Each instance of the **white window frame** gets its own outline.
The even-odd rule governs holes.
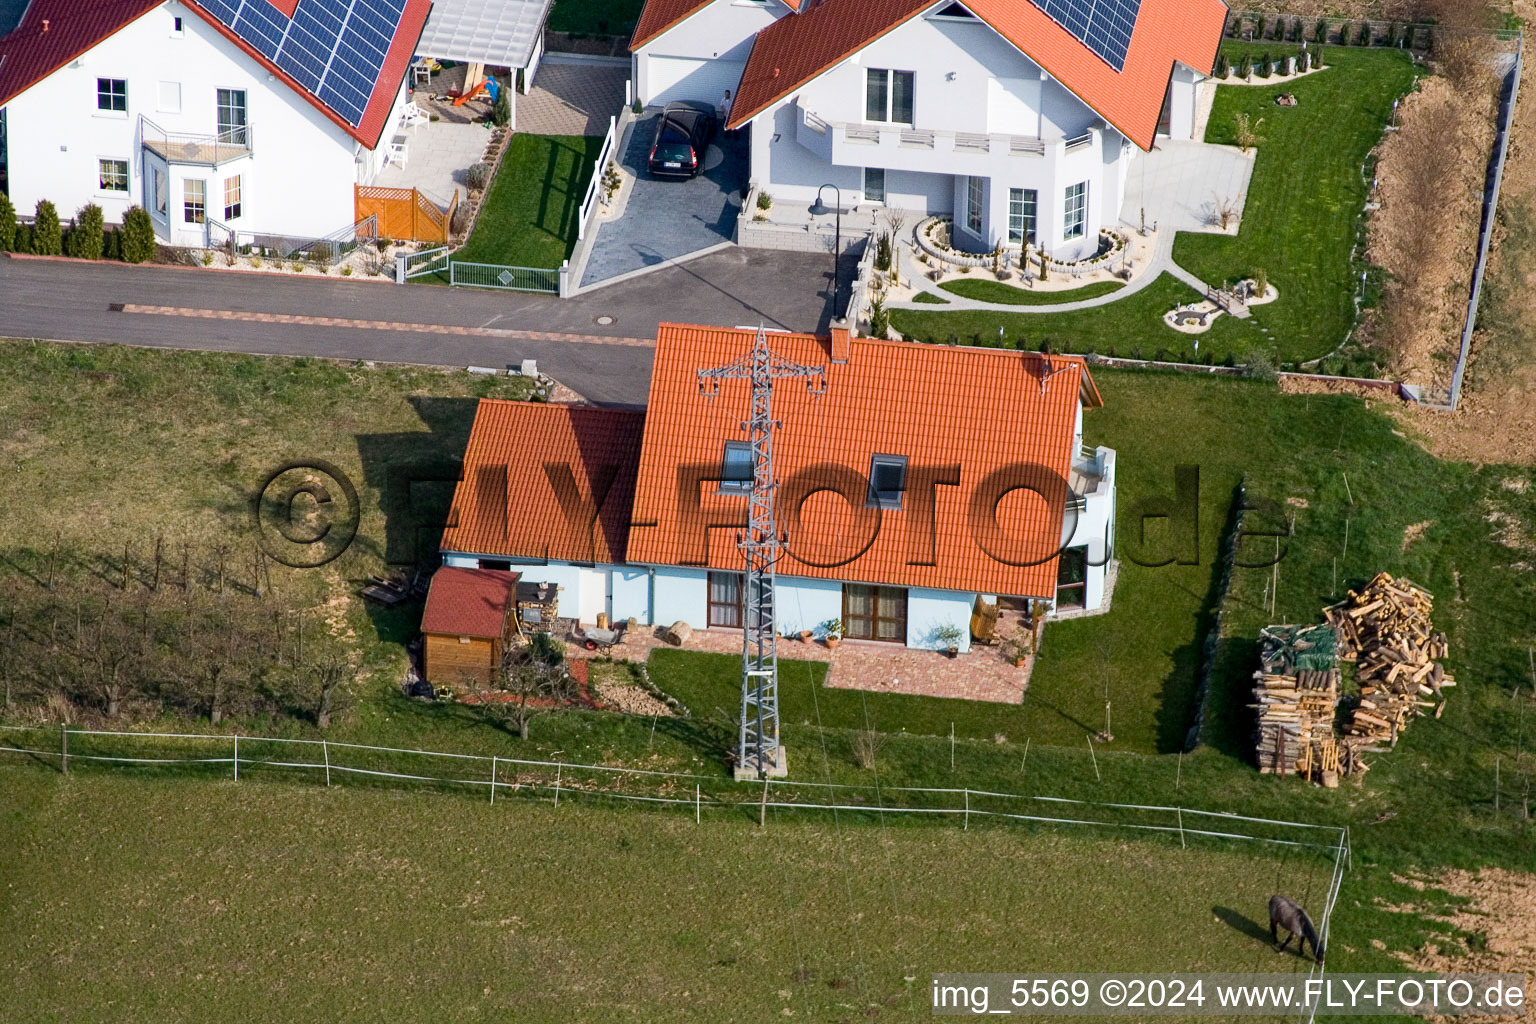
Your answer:
[[[886,169],[866,167],[862,171],[861,190],[866,202],[885,204],[887,195],[886,180],[887,173]],[[880,175],[880,183],[878,197],[868,189],[871,173]]]
[[[208,216],[208,210],[207,206],[208,194],[207,181],[203,179],[188,178],[183,180],[183,215],[182,222],[186,224],[205,224]],[[200,217],[195,220],[190,218],[190,207],[194,205],[191,186],[198,185],[200,198],[197,204],[200,208]]]
[[[129,115],[128,80],[123,78],[117,78],[106,76],[97,76],[95,116],[118,119],[126,119]],[[102,87],[103,82],[112,83],[122,83],[123,110],[101,106],[102,99],[104,94]],[[105,95],[115,95],[115,90],[109,90]]]
[[[865,123],[876,124],[899,124],[911,126],[915,123],[915,72],[901,69],[877,68],[867,68],[864,80],[864,93],[863,106]],[[907,120],[898,120],[894,119],[895,83],[898,75],[907,75],[911,82],[910,98],[911,104],[911,118]],[[884,76],[884,117],[871,117],[869,109],[869,88],[870,78],[875,75]]]
[[[243,214],[243,174],[237,173],[223,179],[223,221],[228,221],[239,219]],[[235,200],[233,206],[235,212],[231,213],[230,192],[231,182],[234,186]]]
[[[1037,242],[1039,222],[1038,218],[1039,206],[1037,189],[1011,188],[1009,198],[1008,238],[1010,243],[1022,245],[1026,242],[1033,244]],[[1024,212],[1026,201],[1031,210],[1027,217]],[[1026,193],[1034,197],[1029,200],[1025,200]],[[1018,223],[1017,233],[1015,226],[1016,218]],[[1024,230],[1027,222],[1029,230]]]
[[[158,112],[177,113],[182,112],[182,86],[180,82],[160,81],[157,88],[156,107]],[[170,105],[166,102],[166,91],[168,87],[175,89],[174,106]]]
[[[984,178],[973,175],[967,177],[966,194],[966,229],[976,237],[980,237],[985,221],[985,213]]]
[[[115,157],[98,157],[98,184],[96,194],[108,197],[119,198],[130,195],[132,191],[131,161]],[[124,186],[120,189],[109,188],[103,183],[106,176],[102,173],[103,165],[108,163],[119,164],[123,171],[122,180]]]
[[[1063,241],[1073,241],[1085,237],[1086,233],[1088,206],[1088,182],[1084,181],[1067,187],[1064,194],[1063,219]]]

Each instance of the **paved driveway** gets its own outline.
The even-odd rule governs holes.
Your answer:
[[[624,140],[622,164],[634,179],[620,218],[599,225],[580,285],[586,286],[662,264],[732,240],[743,187],[749,175],[748,145],[744,132],[731,139],[719,134],[705,156],[705,171],[689,181],[655,179],[645,167],[659,111],[633,121]]]

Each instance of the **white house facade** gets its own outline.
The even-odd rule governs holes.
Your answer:
[[[1101,227],[1117,224],[1132,161],[1160,134],[1187,139],[1193,131],[1198,84],[1210,70],[1226,13],[1219,0],[1180,6],[1168,0],[1117,0],[1134,26],[1118,51],[1087,31],[1097,50],[1051,19],[1052,1],[924,0],[886,5],[889,16],[877,18],[858,0],[825,0],[797,12],[780,0],[715,0],[705,5],[649,0],[634,55],[637,94],[649,105],[683,98],[718,102],[724,89],[733,90],[732,127],[751,129],[751,179],[776,199],[810,203],[824,184],[838,187],[844,205],[872,204],[953,217],[955,246],[977,252],[1029,243],[1067,262],[1094,255]],[[1175,48],[1161,41],[1172,18],[1188,18]]]
[[[394,59],[366,83],[367,92],[333,109],[324,98],[334,94],[300,87],[295,79],[206,9],[174,0],[151,4],[116,4],[121,21],[87,27],[74,24],[82,17],[55,0],[35,0],[21,26],[0,41],[9,69],[0,63],[9,196],[20,213],[29,214],[39,199],[51,200],[66,219],[87,202],[102,207],[107,222],[119,222],[131,205],[148,210],[161,241],[186,247],[220,243],[230,231],[246,235],[317,239],[352,225],[355,185],[371,183],[384,164],[381,129],[398,121],[408,92],[400,49],[408,60],[410,44],[373,37]],[[408,12],[393,11],[392,31],[412,33]]]

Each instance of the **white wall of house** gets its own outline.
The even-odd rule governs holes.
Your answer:
[[[778,0],[717,0],[641,47],[633,54],[634,76],[638,98],[646,105],[661,105],[674,100],[697,100],[716,103],[726,88],[735,93],[757,32],[788,11]]]
[[[1193,138],[1197,113],[1199,85],[1206,77],[1181,63],[1175,65],[1170,84],[1168,137],[1177,140],[1188,140]]]
[[[1036,241],[1058,259],[1077,259],[1096,250],[1099,226],[1114,223],[1123,200],[1127,165],[1132,156],[1119,133],[1027,56],[978,19],[930,17],[910,20],[754,119],[751,176],[777,199],[810,203],[822,183],[838,184],[850,204],[863,199],[863,169],[869,167],[886,169],[886,204],[923,213],[953,213],[956,224],[955,241],[962,248],[985,252],[1001,241],[1008,246],[1011,189],[1036,192]],[[866,119],[866,79],[869,68],[913,72],[913,130],[935,133],[931,145],[914,145],[898,125]],[[1087,217],[1082,234],[1068,239],[1065,228],[1067,188],[1087,183]],[[969,177],[985,181],[979,229],[971,231],[967,202]],[[849,136],[841,126],[881,128],[878,141]],[[1017,151],[1013,139],[1038,140],[1040,152]],[[975,139],[956,139],[955,132],[991,137],[979,150]]]
[[[708,591],[706,570],[675,567],[656,567],[654,581],[654,621],[659,625],[665,626],[682,620],[697,629],[707,628],[708,620]]]
[[[962,637],[958,646],[962,652],[971,649],[970,621],[976,594],[972,593],[918,588],[909,588],[907,594],[907,647],[939,651],[949,646],[935,635],[938,630],[946,626],[954,626],[961,631]]]
[[[1103,603],[1109,566],[1115,551],[1116,486],[1116,451],[1105,447],[1095,449],[1094,468],[1100,479],[1096,489],[1086,496],[1085,507],[1077,516],[1070,537],[1064,539],[1063,547],[1087,547],[1087,571],[1085,579],[1084,608],[1091,610],[1099,608]]]
[[[777,619],[780,631],[787,636],[811,629],[819,637],[824,635],[821,625],[829,620],[842,618],[842,586],[838,581],[779,576],[776,589]]]
[[[224,183],[236,174],[241,177],[241,211],[230,227],[266,233],[319,237],[351,223],[359,144],[297,92],[273,76],[196,14],[169,0],[6,104],[11,197],[20,212],[29,214],[39,199],[51,199],[65,220],[87,202],[101,206],[108,222],[119,222],[129,205],[144,205],[156,216],[153,170],[168,174],[163,216],[157,216],[157,231],[172,244],[202,245],[204,227],[186,222],[184,202],[186,181],[205,181],[206,215],[224,222]],[[141,117],[168,131],[212,135],[217,130],[216,89],[245,91],[252,154],[216,168],[180,163],[167,166],[142,149]],[[98,77],[127,81],[127,112],[97,110]],[[130,168],[126,192],[102,190],[99,160],[124,160]],[[181,18],[181,33],[174,32],[175,18]]]
[[[612,613],[614,621],[622,621],[633,617],[641,625],[652,625],[650,589],[651,585],[651,572],[645,567],[620,567],[612,567],[610,580]]]

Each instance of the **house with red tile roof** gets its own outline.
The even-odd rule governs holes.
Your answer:
[[[407,100],[409,63],[432,6],[427,0],[31,0],[17,24],[0,26],[0,111],[8,193],[20,213],[29,214],[39,199],[51,200],[65,219],[86,202],[101,206],[108,222],[118,222],[131,205],[149,211],[163,243],[196,246],[221,243],[228,232],[305,240],[323,237],[355,222],[354,185],[369,183],[380,173]]]
[[[775,510],[787,546],[777,565],[776,620],[782,633],[818,630],[829,620],[842,619],[846,637],[938,649],[948,625],[966,634],[977,603],[1048,601],[1062,611],[1104,608],[1114,552],[1115,451],[1083,445],[1083,411],[1103,404],[1087,366],[1081,358],[995,349],[921,345],[853,338],[837,329],[831,336],[766,332],[774,356],[816,370],[809,378],[777,382],[772,397]],[[757,330],[663,323],[659,329],[648,405],[644,412],[486,400],[479,405],[441,548],[448,566],[516,571],[523,580],[558,584],[561,615],[591,623],[600,614],[652,624],[738,630],[742,625],[743,556],[735,541],[746,521],[752,465],[745,427],[750,387],[743,380],[704,381],[699,371],[730,363],[753,349]]]
[[[811,203],[824,183],[838,187],[844,207],[876,205],[953,218],[952,245],[975,253],[1030,243],[1062,261],[1090,257],[1099,247],[1099,229],[1118,224],[1129,174],[1138,153],[1152,149],[1159,134],[1189,139],[1195,123],[1198,85],[1212,70],[1227,14],[1224,0],[820,0],[792,5],[780,0],[648,0],[632,41],[637,95],[648,106],[685,99],[721,104],[725,89],[731,92],[729,127],[750,131],[752,181],[777,202]]]

